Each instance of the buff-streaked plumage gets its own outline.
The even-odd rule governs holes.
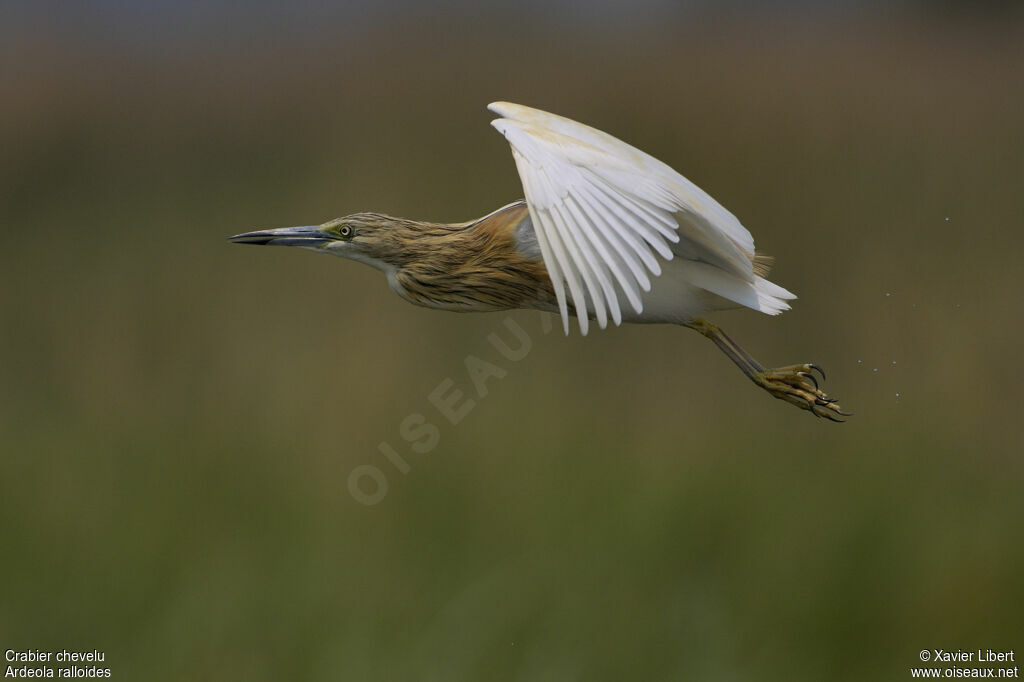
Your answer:
[[[517,202],[480,219],[460,224],[423,223],[376,214],[358,214],[345,219],[356,228],[357,234],[365,234],[366,243],[389,264],[388,279],[393,289],[409,302],[426,307],[459,312],[486,312],[530,307],[538,301],[555,302],[553,287],[543,262],[525,257],[516,247],[516,228],[529,216],[524,202]],[[367,229],[369,223],[375,223],[379,229]],[[387,225],[388,229],[380,230],[379,225]]]
[[[767,259],[755,251],[753,237],[737,218],[696,185],[657,159],[603,132],[565,118],[519,105],[499,101],[489,107],[501,117],[492,123],[509,141],[526,197],[473,221],[452,224],[417,221],[374,213],[356,213],[315,226],[264,230],[231,237],[237,243],[296,246],[365,263],[384,272],[392,289],[410,303],[447,311],[480,312],[528,308],[560,313],[566,333],[574,315],[584,335],[593,319],[603,328],[610,322],[673,323],[693,328],[708,337],[758,385],[774,396],[836,422],[847,414],[817,386],[811,363],[766,370],[714,325],[700,318],[708,312],[743,306],[774,316],[787,309],[795,294],[767,280]]]

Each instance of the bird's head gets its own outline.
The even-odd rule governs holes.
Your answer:
[[[409,241],[415,238],[415,223],[377,213],[359,213],[328,221],[322,225],[278,228],[245,233],[229,237],[230,242],[243,244],[293,246],[363,262],[382,270],[400,267],[407,258]]]

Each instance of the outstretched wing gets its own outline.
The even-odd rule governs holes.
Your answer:
[[[491,122],[510,142],[545,264],[552,279],[566,333],[570,325],[565,289],[567,284],[583,335],[588,331],[588,304],[602,329],[609,318],[621,325],[623,304],[629,303],[638,314],[642,312],[641,291],[651,291],[651,275],[657,277],[662,272],[657,256],[670,261],[675,255],[702,262],[755,290],[753,237],[736,218],[705,192],[665,164],[606,133],[565,118],[516,104],[496,102],[487,107],[502,117]]]

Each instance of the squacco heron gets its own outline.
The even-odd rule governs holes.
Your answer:
[[[668,165],[606,133],[565,118],[519,105],[499,101],[488,108],[500,117],[491,123],[509,142],[526,197],[478,219],[454,225],[415,221],[374,213],[356,213],[318,225],[260,230],[230,237],[235,243],[294,246],[358,261],[383,271],[393,292],[413,304],[449,311],[493,311],[526,308],[560,313],[565,333],[569,333],[571,316],[576,316],[581,334],[587,334],[592,319],[603,329],[609,322],[673,323],[694,329],[713,341],[753,382],[777,398],[835,422],[849,414],[820,389],[813,372],[823,370],[809,363],[766,370],[717,326],[701,318],[705,313],[742,306],[774,316],[788,309],[794,294],[766,279],[768,259],[755,252],[753,238],[732,213]]]

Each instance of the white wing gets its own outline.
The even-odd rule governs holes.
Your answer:
[[[567,284],[583,335],[588,332],[588,303],[601,328],[606,327],[609,314],[616,325],[621,324],[623,304],[628,303],[639,315],[642,311],[641,291],[651,291],[649,272],[656,277],[662,272],[656,255],[668,260],[678,256],[704,262],[752,289],[758,279],[753,270],[754,243],[751,235],[732,214],[694,184],[662,162],[605,133],[565,118],[512,103],[491,103],[488,108],[503,117],[492,122],[511,145],[543,257],[553,283],[566,333],[570,325],[565,290]]]

